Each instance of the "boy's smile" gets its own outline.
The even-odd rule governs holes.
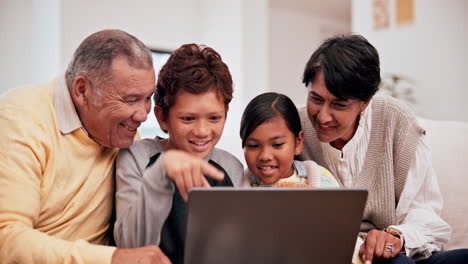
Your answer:
[[[189,140],[189,143],[193,145],[192,147],[194,152],[199,152],[201,153],[206,151],[210,146],[210,141],[200,141],[192,140],[194,141]]]
[[[157,117],[160,124],[161,128],[168,131],[169,137],[165,144],[166,149],[179,149],[193,154],[203,159],[206,158],[218,142],[222,134],[226,118],[226,109],[223,98],[218,95],[214,89],[211,89],[206,92],[199,94],[192,94],[182,90],[177,94],[175,103],[169,110],[166,118],[163,117],[161,111],[156,108]]]

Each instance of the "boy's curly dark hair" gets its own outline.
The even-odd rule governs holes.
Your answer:
[[[221,56],[217,52],[211,48],[203,45],[191,44],[185,44],[173,52],[166,63],[159,72],[154,99],[155,104],[161,107],[164,116],[167,116],[169,110],[175,103],[176,97],[179,91],[185,91],[194,94],[200,94],[208,91],[213,88],[223,99],[226,106],[232,101],[233,85],[232,78],[227,66],[222,60]]]

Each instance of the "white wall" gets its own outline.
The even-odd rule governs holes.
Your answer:
[[[416,111],[422,116],[434,119],[446,119],[468,121],[468,117],[464,106],[468,97],[468,54],[467,50],[468,44],[467,30],[468,26],[468,0],[414,0],[415,20],[413,25],[397,27],[394,20],[394,0],[389,1],[391,18],[389,28],[375,31],[372,27],[372,0],[354,0],[352,4],[352,30],[365,36],[379,51],[381,58],[381,73],[398,73],[406,75],[415,80]]]
[[[117,28],[125,30],[134,35],[152,48],[172,50],[183,44],[192,42],[206,44],[216,49],[230,68],[234,82],[234,99],[231,104],[225,131],[219,146],[229,150],[242,159],[242,151],[238,134],[241,115],[246,104],[255,96],[260,93],[273,90],[290,95],[299,104],[305,103],[305,89],[300,82],[303,67],[311,53],[325,36],[349,31],[349,21],[341,21],[319,16],[314,12],[296,11],[280,8],[271,8],[271,0],[241,0],[237,1],[223,0],[175,0],[171,1],[159,0],[103,0],[99,1],[89,0],[47,0],[41,2],[28,0],[2,0],[0,9],[1,31],[8,41],[4,41],[1,55],[5,62],[1,64],[4,77],[0,79],[0,88],[5,90],[16,86],[48,80],[64,71],[74,51],[83,39],[93,32],[107,28]]]
[[[217,146],[229,151],[243,162],[243,152],[239,135],[240,123],[243,110],[253,96],[268,89],[267,53],[268,37],[268,0],[258,0],[254,1],[244,0],[239,1],[221,0],[201,0],[201,42],[215,48],[221,55],[228,66],[232,75],[234,83],[234,96],[230,106],[227,122],[221,139]]]
[[[185,43],[199,42],[202,29],[199,17],[201,13],[199,2],[195,0],[190,1],[180,0],[164,1],[166,0],[147,0],[143,1],[123,0],[118,1],[108,0],[95,1],[93,0],[82,0],[78,1],[70,0],[63,0],[62,14],[62,59],[61,63],[64,68],[67,65],[71,57],[73,52],[85,37],[99,30],[113,28],[125,30],[138,38],[151,48],[168,49],[172,50]]]
[[[269,51],[271,47],[271,43],[269,38],[271,29],[270,18],[271,14],[269,6],[269,0],[262,0],[248,1],[244,0],[243,13],[244,17],[242,30],[244,38],[242,43],[243,47],[243,66],[242,70],[244,78],[243,100],[247,103],[254,97],[259,94],[270,90],[271,79],[269,73],[269,63],[270,65]]]
[[[94,32],[108,28],[116,28],[124,30],[134,35],[150,47],[165,50],[173,50],[185,43],[197,43],[209,45],[219,52],[230,69],[234,82],[234,99],[231,104],[225,131],[219,146],[228,149],[242,159],[242,151],[238,134],[242,112],[249,99],[258,93],[268,89],[268,0],[251,1],[247,0],[234,1],[226,0],[143,0],[139,1],[129,0],[79,0],[46,0],[42,1],[20,0],[0,0],[0,32],[2,39],[0,54],[2,60],[0,71],[0,93],[17,86],[47,81],[64,71],[74,51],[84,38]]]
[[[0,94],[14,87],[48,81],[52,79],[59,70],[60,30],[60,7],[59,0],[30,1],[26,0],[1,0],[0,5],[0,34],[2,38],[0,52],[1,63],[0,64]]]
[[[225,62],[228,66],[232,76],[234,84],[234,92],[233,99],[230,104],[230,108],[222,138],[217,146],[224,149],[228,150],[240,159],[243,159],[241,144],[236,132],[239,130],[240,114],[244,103],[243,101],[244,81],[242,69],[243,57],[243,49],[242,42],[244,37],[242,30],[243,12],[242,8],[243,1],[215,0],[201,0],[201,11],[200,18],[202,31],[201,42],[206,44],[212,47],[219,52]]]
[[[467,44],[468,42],[468,20],[467,16],[468,12],[468,6],[467,2],[464,2],[464,14],[465,14],[463,18],[464,24],[463,28],[464,28],[463,32],[461,33],[465,36],[464,37],[463,43]],[[463,79],[462,84],[465,84],[459,89],[462,89],[462,91],[465,91],[465,95],[466,95],[466,91],[468,88],[468,74],[464,73],[466,74],[461,75],[464,76],[464,81]],[[464,52],[464,56],[462,55],[463,61],[464,59],[465,63],[468,63],[468,53],[465,47]]]
[[[234,83],[234,99],[231,103],[227,121],[223,136],[218,146],[228,150],[241,159],[243,155],[238,134],[241,115],[247,101],[255,91],[265,91],[267,87],[268,76],[266,60],[267,28],[268,0],[257,0],[253,2],[246,0],[237,1],[223,0],[177,0],[173,1],[155,0],[138,1],[122,0],[117,2],[112,0],[104,0],[100,1],[88,0],[77,1],[65,0],[63,4],[61,65],[66,66],[74,50],[85,37],[96,31],[107,28],[119,28],[131,33],[151,47],[156,48],[173,50],[185,43],[194,43],[206,44],[219,52],[231,71]]]
[[[334,19],[322,16],[310,10],[294,10],[270,7],[269,64],[270,87],[272,91],[286,94],[298,105],[305,105],[307,96],[307,91],[305,87],[302,83],[302,76],[305,65],[313,52],[321,43],[326,38],[337,34],[350,33],[350,21]]]

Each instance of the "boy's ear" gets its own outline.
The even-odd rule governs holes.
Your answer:
[[[154,109],[155,116],[158,122],[160,127],[163,131],[167,133],[168,129],[168,124],[167,126],[166,118],[163,113],[163,109],[160,106],[156,105],[155,104]]]
[[[302,151],[303,145],[304,136],[304,132],[301,130],[296,138],[295,143],[295,155],[300,155]]]

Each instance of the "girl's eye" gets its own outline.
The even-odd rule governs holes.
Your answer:
[[[258,144],[246,144],[246,147],[251,149],[256,148],[260,147],[259,146]]]
[[[276,143],[272,145],[274,148],[279,148],[285,144],[283,143]]]

